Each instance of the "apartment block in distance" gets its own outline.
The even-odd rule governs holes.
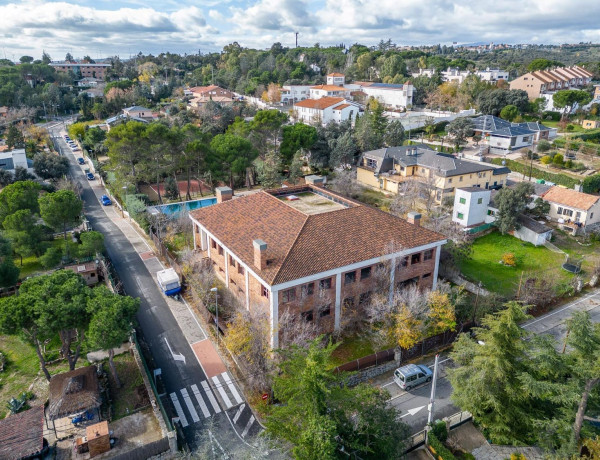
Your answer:
[[[435,288],[441,247],[446,241],[442,235],[420,227],[420,215],[412,212],[408,221],[341,196],[321,186],[308,184],[301,186],[262,191],[233,199],[230,189],[224,187],[217,191],[217,205],[189,212],[194,228],[194,247],[211,260],[216,273],[245,308],[262,310],[270,319],[272,347],[277,347],[282,333],[279,324],[280,315],[288,312],[298,320],[316,323],[319,333],[326,333],[340,330],[343,323],[342,315],[352,312],[359,314],[375,288],[375,281],[382,276],[389,277],[390,297],[395,289],[414,284],[422,288]]]
[[[107,69],[111,67],[111,64],[99,63],[77,62],[72,62],[62,61],[60,62],[53,62],[48,65],[53,67],[58,71],[66,72],[71,71],[77,76],[81,78],[90,78],[104,80]]]
[[[548,93],[566,89],[581,88],[591,83],[593,74],[582,67],[576,66],[572,66],[532,72],[525,74],[510,82],[510,90],[525,90],[531,100],[541,97],[544,93]]]

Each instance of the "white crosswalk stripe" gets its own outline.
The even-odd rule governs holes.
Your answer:
[[[196,384],[192,384],[191,387],[193,393],[200,407],[205,418],[207,418],[210,416],[210,412],[204,401]]]
[[[244,430],[241,435],[243,439],[246,436],[251,427],[255,420],[254,416],[252,415],[249,420]]]
[[[237,421],[241,415],[245,407],[245,404],[242,404],[239,408],[235,415],[233,419],[233,423],[237,423]]]
[[[181,423],[184,428],[188,426],[188,422],[183,411],[176,394],[171,392],[170,396],[179,418]]]
[[[210,402],[215,412],[216,413],[220,413],[221,409],[218,404],[206,380],[201,382],[202,387]]]
[[[224,389],[223,385],[219,380],[217,376],[213,376],[212,379],[224,403],[226,407],[225,409],[230,409],[233,405]]]
[[[237,403],[237,404],[241,404],[243,401],[235,386],[229,376],[227,372],[222,372],[221,376],[225,381],[233,396]]]
[[[180,390],[191,416],[194,423],[198,422],[200,420],[197,412],[194,406],[187,390],[187,389],[184,388]]]

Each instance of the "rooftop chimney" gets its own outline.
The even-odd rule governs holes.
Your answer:
[[[266,253],[267,247],[267,243],[259,239],[253,240],[254,254],[254,264],[258,269],[263,270],[267,267],[267,258]]]
[[[416,226],[420,226],[421,214],[415,211],[412,211],[408,213],[407,217],[407,221],[411,224],[415,225]]]
[[[216,192],[217,203],[221,203],[225,201],[231,200],[233,196],[233,191],[230,187],[222,186],[224,187],[219,187],[215,188]]]

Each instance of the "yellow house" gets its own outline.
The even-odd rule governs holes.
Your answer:
[[[443,198],[454,194],[455,188],[474,187],[480,187],[486,189],[498,189],[506,184],[507,177],[510,172],[508,168],[487,163],[468,160],[437,152],[424,145],[383,148],[366,152],[362,156],[357,169],[357,180],[361,184],[387,192],[398,193],[403,183],[407,181],[418,181],[424,189],[435,195],[436,201],[440,202]]]
[[[600,128],[600,121],[596,120],[587,120],[587,119],[582,122],[582,127],[585,129],[593,129]]]

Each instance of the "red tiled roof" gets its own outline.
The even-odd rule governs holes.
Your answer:
[[[311,86],[310,89],[318,90],[335,91],[349,91],[345,88],[340,86],[334,85],[317,85],[315,86]]]
[[[346,76],[344,74],[333,72],[335,73],[331,73],[326,76],[338,77],[342,77]]]
[[[344,98],[340,97],[324,97],[319,99],[306,99],[302,101],[295,103],[295,106],[300,107],[319,109],[322,110],[329,107],[340,103],[344,101]]]
[[[553,186],[546,192],[542,196],[544,200],[583,210],[587,210],[595,204],[600,198],[599,196],[592,195],[556,186]]]
[[[346,103],[335,107],[333,110],[341,110],[350,106],[352,105],[350,104]]]
[[[44,406],[40,405],[31,409],[8,417],[4,419],[0,420],[0,458],[7,460],[19,459],[31,456],[39,452],[43,449],[43,434]]]
[[[328,190],[327,194],[349,204],[348,208],[308,215],[290,206],[272,194],[287,190],[282,189],[275,191],[263,191],[190,212],[190,216],[201,224],[239,258],[254,269],[264,281],[272,285],[283,283],[329,270],[382,256],[392,244],[408,249],[444,240],[443,236],[376,209],[344,198]],[[253,242],[256,238],[267,242],[267,258],[270,262],[266,269],[261,271],[254,264],[254,253]],[[305,186],[300,190],[288,189],[290,193],[324,189],[312,186]]]

